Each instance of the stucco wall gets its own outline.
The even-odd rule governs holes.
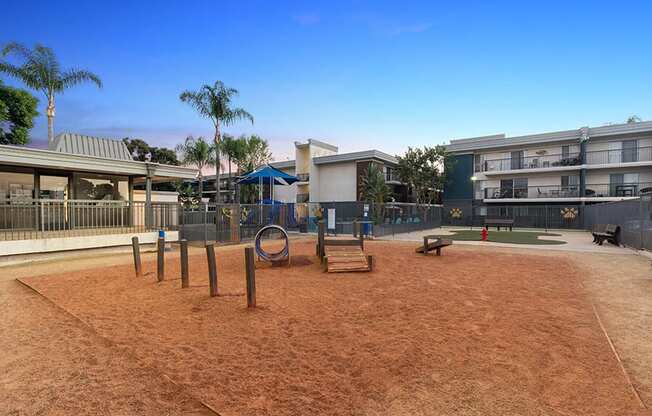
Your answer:
[[[345,163],[340,163],[320,165],[315,166],[319,172],[319,186],[318,194],[319,202],[348,201],[356,201],[356,162],[347,162]],[[314,188],[311,176],[311,192]],[[313,199],[311,194],[311,200]]]

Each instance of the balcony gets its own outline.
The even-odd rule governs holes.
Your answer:
[[[586,151],[586,165],[593,165],[621,163],[641,162],[652,161],[652,147],[639,147],[635,148],[628,148],[611,150],[597,151]]]
[[[580,192],[579,185],[574,185],[562,186],[558,185],[542,186],[532,186],[517,188],[503,187],[505,188],[493,187],[484,189],[484,199],[494,200],[505,199],[528,199],[559,198],[612,198],[635,197],[645,193],[652,192],[652,183],[625,183],[621,184],[587,184],[584,195],[580,197]]]
[[[563,154],[543,155],[531,156],[520,158],[512,158],[488,160],[484,161],[481,168],[483,172],[495,172],[516,170],[529,169],[536,169],[556,167],[576,166],[581,164],[580,153],[571,153],[569,154]]]
[[[308,173],[299,173],[295,175],[299,180],[299,182],[309,182],[310,178],[310,174]]]

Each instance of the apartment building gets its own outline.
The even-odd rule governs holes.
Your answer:
[[[446,146],[456,162],[448,175],[450,179],[444,191],[444,202],[473,201],[474,206],[496,206],[574,204],[586,204],[635,198],[643,193],[652,191],[652,122],[635,123],[582,128],[571,130],[514,137],[499,135],[453,140]]]
[[[295,142],[295,160],[273,162],[271,165],[287,173],[297,176],[300,180],[291,186],[274,186],[274,198],[283,202],[330,202],[357,201],[361,200],[362,180],[369,166],[374,163],[382,169],[387,183],[390,187],[394,198],[398,203],[407,201],[407,187],[398,180],[395,171],[398,162],[395,157],[377,150],[370,150],[347,153],[338,153],[338,147],[318,140],[310,139],[304,142]]]

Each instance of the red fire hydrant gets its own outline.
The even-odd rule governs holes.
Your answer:
[[[486,226],[484,227],[483,227],[481,232],[482,240],[483,241],[487,241],[488,233]]]

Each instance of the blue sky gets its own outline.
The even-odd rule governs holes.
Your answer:
[[[225,129],[232,134],[255,133],[269,140],[277,160],[290,154],[293,141],[314,137],[340,146],[341,152],[374,148],[398,154],[410,146],[433,145],[454,138],[501,133],[515,135],[624,121],[630,114],[652,119],[652,24],[652,4],[644,2],[416,2],[350,1],[336,2],[230,1],[46,2],[6,1],[2,7],[1,43],[12,40],[31,46],[37,41],[55,49],[64,67],[84,67],[102,76],[104,89],[82,85],[58,98],[55,129],[111,137],[140,137],[155,145],[173,146],[189,134],[212,136],[211,124],[178,99],[179,92],[219,79],[241,91],[237,103],[255,115],[255,125],[241,123]],[[31,136],[37,141],[46,138],[45,116],[40,116]]]

